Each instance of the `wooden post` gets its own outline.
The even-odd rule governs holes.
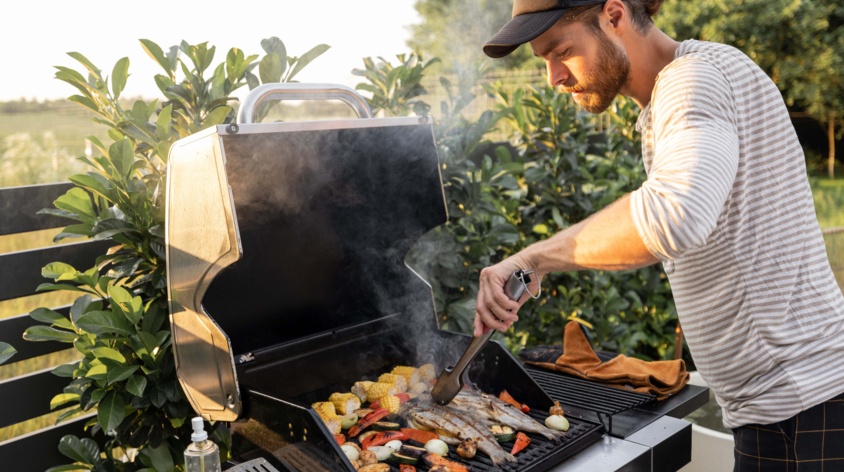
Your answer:
[[[683,342],[684,338],[682,329],[679,320],[675,330],[675,348],[674,359],[681,359],[683,354]]]

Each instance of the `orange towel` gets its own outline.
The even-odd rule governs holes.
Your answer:
[[[619,355],[605,362],[601,362],[576,321],[570,321],[565,328],[563,340],[563,353],[554,363],[526,361],[526,363],[576,376],[581,378],[603,382],[615,387],[654,395],[662,400],[682,389],[688,382],[689,376],[683,360],[659,361],[645,361],[623,355]]]

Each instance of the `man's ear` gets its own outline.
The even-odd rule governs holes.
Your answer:
[[[620,32],[619,28],[624,28],[624,23],[629,22],[629,11],[626,4],[621,0],[608,0],[605,4],[603,11],[605,21],[607,22],[606,26],[617,32]]]

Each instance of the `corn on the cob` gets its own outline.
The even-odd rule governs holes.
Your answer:
[[[333,402],[317,402],[311,405],[312,407],[324,422],[329,430],[333,434],[340,434],[341,430],[341,419],[337,416]]]
[[[424,382],[430,381],[436,377],[435,369],[433,364],[428,363],[421,366],[418,368],[419,381]]]
[[[345,392],[347,393],[336,392],[329,397],[329,401],[333,403],[333,404],[338,415],[345,415],[351,413],[360,408],[361,402],[359,398],[353,393]]]
[[[398,412],[400,405],[400,400],[397,396],[393,395],[386,395],[379,400],[380,409],[381,408],[387,409],[390,413],[394,413]]]
[[[367,401],[372,402],[380,399],[387,395],[393,395],[399,391],[396,386],[390,383],[378,382],[374,382],[367,390]]]
[[[368,388],[375,382],[369,381],[358,381],[352,386],[351,391],[354,394],[359,398],[361,402],[367,401],[367,392]]]
[[[397,366],[392,369],[391,373],[396,375],[400,375],[404,377],[407,381],[407,385],[411,386],[419,382],[419,376],[418,369],[414,367],[410,366]]]
[[[399,392],[403,392],[407,391],[408,386],[407,381],[404,377],[399,375],[386,373],[379,376],[378,382],[386,383],[390,383],[396,386]]]

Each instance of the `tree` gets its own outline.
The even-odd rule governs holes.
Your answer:
[[[826,129],[829,147],[828,170],[830,177],[834,177],[835,138],[841,136],[844,123],[844,51],[844,7],[839,0],[745,0],[741,2],[728,2],[724,0],[702,0],[695,2],[667,2],[655,21],[666,33],[678,39],[692,38],[729,44],[743,51],[761,67],[779,87],[787,104],[794,111],[794,116],[808,116],[820,122]]]
[[[478,64],[490,60],[482,51],[483,44],[511,17],[512,2],[496,0],[417,0],[415,8],[422,18],[421,24],[411,26],[412,37],[407,44],[415,51],[421,52],[428,57],[438,57],[442,62],[443,74],[470,75],[478,70]],[[516,69],[529,65],[532,69],[541,65],[534,60],[529,48],[523,47],[501,60],[491,61],[492,67],[503,69]]]

